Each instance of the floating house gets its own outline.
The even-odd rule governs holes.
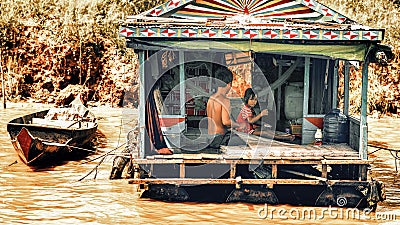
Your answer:
[[[367,105],[368,63],[383,62],[390,57],[390,48],[379,44],[384,39],[384,30],[363,26],[315,0],[171,0],[166,3],[138,15],[128,17],[120,29],[119,34],[126,38],[126,45],[137,53],[140,65],[140,97],[137,139],[129,150],[135,156],[130,160],[135,172],[129,182],[137,185],[142,197],[174,201],[210,201],[229,202],[244,201],[258,203],[284,203],[306,205],[330,205],[348,207],[373,207],[384,198],[382,184],[367,177],[369,161],[367,153]],[[293,142],[285,142],[231,131],[243,141],[233,142],[216,149],[208,147],[214,136],[207,134],[207,123],[206,106],[208,98],[216,91],[216,74],[221,67],[228,68],[233,74],[232,90],[228,95],[231,102],[231,118],[236,118],[243,104],[242,99],[245,89],[250,87],[256,92],[260,109],[268,109],[269,115],[261,122],[270,124],[273,131],[291,133],[297,137]],[[362,65],[362,77],[360,115],[349,115],[350,68],[355,65]],[[318,128],[323,131],[323,145],[315,145],[315,134]],[[261,167],[261,175],[256,172]]]

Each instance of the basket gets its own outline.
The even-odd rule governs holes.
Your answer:
[[[294,136],[295,135],[301,136],[302,132],[302,125],[300,124],[293,124],[295,125],[291,125],[291,132]]]

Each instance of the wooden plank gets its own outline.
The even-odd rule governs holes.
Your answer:
[[[135,179],[129,180],[129,184],[174,184],[178,185],[187,184],[193,185],[210,184],[237,184],[238,181],[235,179],[191,179],[185,178],[187,179],[181,179],[168,178],[164,179]],[[306,184],[317,185],[322,183],[318,180],[311,180],[289,179],[241,179],[240,182],[242,184],[264,184],[268,185],[275,184]]]
[[[305,161],[303,162],[310,161],[321,161],[325,159],[322,157],[279,157],[279,160],[288,161],[300,161],[298,162]],[[266,159],[267,160],[273,160],[275,159],[276,161],[276,157],[267,157],[263,158],[265,162]]]
[[[374,161],[370,160],[324,160],[323,159],[322,164],[326,164],[331,165],[329,164],[342,165],[351,165],[366,164],[370,164]]]
[[[185,165],[186,164],[182,163],[180,165],[180,178],[185,178]]]
[[[277,178],[278,172],[278,168],[277,164],[273,164],[272,167],[272,178],[275,179]]]
[[[321,146],[318,148],[311,146],[303,146],[299,145],[285,146],[276,147],[272,145],[271,147],[259,147],[252,150],[238,146],[230,146],[225,151],[224,158],[227,154],[231,158],[235,157],[242,158],[256,158],[279,157],[302,157],[300,158],[309,157],[358,157],[358,152],[354,151],[348,146],[335,145],[331,145]],[[257,154],[252,154],[254,150]]]
[[[334,165],[364,165],[371,164],[374,162],[371,160],[359,160],[361,159],[353,160],[355,159],[348,160],[340,158],[341,159],[328,159],[330,160],[322,159],[315,159],[287,158],[270,158],[266,159],[262,159],[263,163],[267,165],[271,165],[278,164],[282,165],[285,164],[310,165],[317,165],[321,164]],[[139,164],[179,164],[183,163],[188,164],[229,164],[233,163],[238,164],[256,164],[256,160],[258,162],[261,160],[251,159],[151,159],[133,159],[133,162]]]
[[[327,166],[328,168],[327,164],[323,164],[322,167],[322,172],[321,177],[327,179],[328,175],[327,177],[328,172],[327,171]]]
[[[79,128],[79,124],[78,121],[74,121],[58,120],[54,120],[39,118],[32,118],[32,124],[38,125],[40,126],[53,127],[68,128]],[[73,127],[72,126],[72,125],[76,125]]]
[[[350,125],[349,130],[349,145],[354,149],[359,149],[360,139],[360,122],[359,118],[355,118],[354,116],[349,116]],[[360,155],[359,158],[361,158]],[[358,154],[358,151],[357,152]]]
[[[301,160],[293,159],[295,160],[289,159],[282,159],[278,160],[270,159],[265,159],[264,158],[263,163],[268,165],[269,164],[287,165],[289,164],[304,165],[308,165],[321,164],[321,160]]]
[[[357,156],[358,157],[324,157],[324,159],[329,160],[359,160],[361,159]]]
[[[286,170],[284,169],[281,171],[297,175],[302,176],[306,178],[316,179],[317,180],[324,181],[324,182],[328,180],[325,178],[312,175],[308,174],[295,171],[290,170]]]
[[[326,181],[316,180],[289,179],[241,179],[239,184],[251,184],[258,185],[256,184],[268,185],[281,184],[304,185],[350,185],[355,186],[365,184],[369,182],[365,181],[343,180],[330,180]],[[237,180],[232,178],[228,179],[205,179],[199,178],[193,179],[185,178],[181,179],[177,178],[159,178],[157,179],[130,179],[128,184],[163,184],[186,185],[184,184],[191,185],[198,185],[213,184],[217,185],[222,184],[231,184],[233,185],[238,183]]]
[[[137,159],[133,159],[133,162],[139,164],[178,164],[182,163],[189,164],[229,164],[233,162],[236,162],[240,164],[249,164],[250,162],[250,160],[231,160],[219,159],[221,160],[211,159],[207,160],[203,159],[195,160],[197,159],[187,159],[185,160],[181,159],[177,160],[173,159],[169,160],[147,160]]]
[[[232,162],[231,161],[230,172],[230,178],[235,178],[236,176],[236,163]]]
[[[150,170],[148,175],[151,177],[154,172],[154,164],[151,164],[150,166]]]
[[[359,168],[359,175],[360,181],[366,181],[367,179],[367,165],[360,165]]]
[[[133,162],[139,164],[177,164],[181,163],[190,164],[206,164],[204,163],[213,164],[229,164],[233,162],[234,162],[238,164],[258,164],[254,162],[256,161],[259,162],[259,160],[247,159],[240,159],[242,160],[234,159],[211,159],[207,160],[203,159],[199,160],[189,159],[177,159],[179,160],[173,159],[168,160],[162,159],[164,160],[156,159],[151,160],[149,159],[133,159]],[[307,161],[299,160],[289,160],[275,159],[271,159],[269,160],[263,160],[264,164],[305,164],[310,165],[317,164],[321,164],[321,160],[311,160]]]

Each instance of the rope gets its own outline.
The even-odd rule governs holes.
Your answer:
[[[81,181],[87,177],[93,172],[96,171],[94,178],[95,179],[96,179],[98,171],[99,170],[97,170],[101,163],[104,161],[105,157],[103,157],[99,163],[87,174],[78,180],[79,181]]]
[[[18,163],[18,161],[16,159],[15,161],[8,165],[9,166],[11,166]]]
[[[118,149],[126,144],[126,142],[121,145],[95,158],[90,160],[88,160],[80,164],[83,164],[94,161],[100,158],[102,158],[98,164],[88,173],[77,181],[81,181],[87,177],[92,173],[95,171],[96,172],[94,178],[95,180],[97,176],[97,170],[98,168],[109,154],[110,155],[112,154],[110,153]]]
[[[374,151],[367,154],[368,155],[372,154],[381,150],[382,149],[378,149]],[[371,147],[372,147],[372,146],[371,145]]]
[[[3,168],[11,167],[12,166],[18,163],[18,162],[16,159],[15,161],[11,163],[6,166],[2,167]]]
[[[395,149],[383,147],[373,145],[369,144],[368,145],[369,147],[373,147],[378,149],[370,153],[367,153],[369,154],[367,155],[372,154],[378,151],[383,150],[387,150],[391,152],[394,151],[392,152],[396,152],[396,156],[399,151],[400,153],[400,149]]]
[[[77,181],[81,181],[87,177],[92,173],[95,172],[94,178],[92,179],[96,179],[98,171],[99,166],[102,164],[106,157],[111,155],[116,156],[120,156],[124,157],[129,158],[131,157],[130,153],[111,153],[114,151],[118,149],[127,144],[129,140],[128,140],[120,145],[119,144],[121,137],[123,124],[123,120],[121,118],[121,123],[119,133],[117,145],[117,147],[99,156],[94,158],[95,159],[88,160],[80,164],[86,164],[86,163],[94,161],[100,158],[101,158],[100,162],[88,173]]]
[[[58,146],[71,148],[76,149],[82,150],[94,153],[95,151],[96,153],[96,150],[86,149],[88,148],[83,148],[75,146],[74,146],[63,144],[58,143],[54,142],[43,142],[44,144],[48,144]]]
[[[395,161],[395,169],[397,173],[398,171],[397,160],[400,160],[400,155],[399,157],[400,150],[398,149],[387,148],[378,146],[376,146],[368,144],[368,146],[373,147],[378,149],[372,152],[367,154],[369,155],[381,150],[385,150],[389,151],[390,155],[391,154]]]
[[[397,155],[393,155],[393,151],[389,151],[392,156],[396,159],[400,159],[399,155],[398,157],[398,152],[394,153]]]
[[[88,160],[80,164],[86,164],[86,163],[94,161],[100,158],[105,157],[112,154],[110,153],[120,148],[126,144],[126,142],[123,143],[117,147],[111,150],[110,151],[103,154],[93,159]]]

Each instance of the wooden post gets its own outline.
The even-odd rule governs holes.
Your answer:
[[[350,65],[349,61],[346,60],[345,62],[344,69],[344,113],[347,117],[349,114],[349,98],[350,74],[349,76],[350,69]]]
[[[180,178],[185,178],[185,163],[181,163],[180,166]]]
[[[179,78],[180,84],[179,82],[180,98],[180,102],[179,107],[180,105],[180,114],[181,116],[185,116],[186,112],[185,105],[186,100],[185,87],[185,67],[184,63],[185,63],[183,50],[180,50],[178,54],[179,54]]]
[[[333,83],[333,88],[332,93],[333,91],[332,102],[332,108],[337,108],[338,106],[338,74],[339,60],[335,60],[334,68]]]
[[[280,118],[281,110],[280,111],[281,106],[282,90],[281,86],[279,86],[277,90],[277,99],[276,103],[277,101],[276,112],[276,118],[279,122]],[[278,63],[278,80],[282,75],[282,67],[281,63]]]
[[[367,150],[367,107],[368,103],[367,99],[368,85],[368,68],[369,64],[368,57],[364,62],[362,68],[362,77],[361,98],[361,105],[360,126],[360,137],[359,154],[361,159],[368,159]]]
[[[304,68],[304,83],[303,88],[304,86],[303,109],[303,117],[302,136],[302,144],[306,143],[305,142],[306,135],[304,135],[305,126],[303,125],[307,122],[305,121],[309,111],[309,91],[310,73],[310,57],[305,57]]]
[[[236,163],[232,162],[230,165],[230,178],[235,178],[236,174]]]
[[[321,177],[324,178],[328,178],[327,173],[328,175],[327,169],[328,165],[326,164],[322,164],[322,172]]]
[[[0,48],[0,71],[1,75],[2,87],[2,97],[3,105],[3,109],[6,109],[5,91],[4,79],[4,75],[2,67],[2,52]]]
[[[367,179],[367,173],[368,173],[367,169],[367,165],[363,164],[364,165],[359,165],[359,180],[362,181],[366,181]]]
[[[138,118],[140,134],[139,141],[140,139],[139,146],[139,157],[141,158],[145,158],[145,135],[146,131],[145,124],[145,106],[146,102],[145,83],[145,67],[144,63],[145,59],[145,55],[143,50],[138,51],[139,69],[139,79],[140,83],[139,88],[139,118]]]
[[[148,174],[150,177],[154,174],[154,166],[153,162],[150,166],[150,172],[149,170]]]
[[[278,172],[277,164],[272,164],[272,178],[275,179],[277,178]]]

